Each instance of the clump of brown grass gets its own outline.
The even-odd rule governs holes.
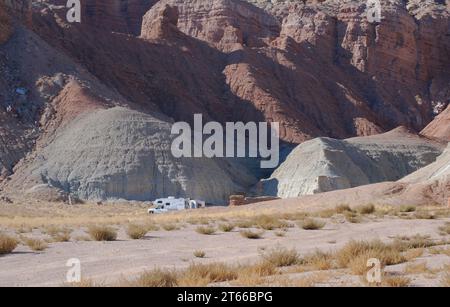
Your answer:
[[[434,246],[437,244],[434,240],[429,237],[431,236],[423,236],[418,234],[410,237],[406,236],[400,237],[395,238],[393,245],[397,246],[395,247],[401,251],[406,251],[410,249],[422,248],[426,248]]]
[[[178,285],[177,276],[177,272],[170,270],[157,269],[145,272],[139,276],[136,280],[129,282],[128,286],[141,287],[175,287]]]
[[[299,226],[305,230],[318,230],[323,228],[326,224],[324,221],[322,221],[310,218],[308,218],[300,222]]]
[[[422,256],[425,250],[423,249],[425,248],[416,248],[408,250],[407,250],[404,254],[405,259],[408,261],[418,258]]]
[[[168,224],[163,224],[162,227],[165,231],[171,231],[178,230],[179,228],[176,224],[166,223]]]
[[[329,270],[333,268],[334,266],[334,256],[332,253],[328,253],[317,250],[315,252],[305,256],[302,260],[303,265],[307,265],[309,266],[314,270]]]
[[[267,281],[263,278],[277,274],[277,269],[274,265],[270,263],[265,261],[261,261],[253,265],[243,265],[238,268],[238,278],[233,284],[244,286],[258,286],[262,285]]]
[[[281,247],[276,247],[272,249],[264,252],[261,255],[263,260],[270,263],[276,267],[284,267],[296,265],[301,263],[301,259],[299,255],[296,250],[292,249],[288,249]]]
[[[17,240],[13,238],[6,235],[0,233],[0,255],[3,255],[12,253],[17,246],[18,244]]]
[[[439,227],[439,230],[442,235],[450,235],[450,222],[446,222],[443,226]]]
[[[375,240],[373,241],[351,241],[348,243],[340,250],[336,254],[336,258],[339,266],[350,268],[355,274],[364,271],[364,272],[368,270],[367,265],[367,260],[374,258],[378,259],[384,265],[392,265],[401,263],[407,260],[395,246],[386,244],[379,240]]]
[[[350,223],[357,224],[362,222],[362,218],[358,213],[351,211],[345,211],[344,214],[345,219]]]
[[[240,220],[236,222],[235,225],[239,228],[245,229],[253,227],[253,221],[249,220]]]
[[[262,237],[263,232],[259,231],[245,230],[240,232],[241,236],[248,239],[261,239]]]
[[[197,251],[193,251],[195,252],[193,253],[196,258],[203,258],[207,255],[206,254],[204,251],[200,250],[195,250]]]
[[[90,226],[88,229],[88,233],[93,240],[98,241],[115,241],[117,238],[117,231],[114,229],[110,227],[106,226]]]
[[[386,287],[407,287],[410,285],[411,281],[411,279],[407,277],[403,276],[388,276],[390,277],[385,277],[382,282],[382,285]]]
[[[224,223],[219,225],[219,229],[223,232],[230,232],[234,230],[235,226],[233,224],[229,223]]]
[[[280,215],[280,218],[291,221],[297,221],[302,220],[310,216],[310,214],[305,212],[293,212],[289,213],[284,213]]]
[[[357,213],[365,215],[372,214],[374,213],[376,209],[374,205],[372,204],[368,204],[366,205],[361,205],[356,207],[355,210]]]
[[[48,244],[44,241],[39,239],[27,238],[22,238],[22,242],[26,245],[33,251],[43,251],[48,248]]]
[[[400,205],[399,211],[403,213],[408,213],[415,212],[417,208],[416,206],[412,205],[402,205],[401,207]]]
[[[443,277],[441,282],[443,287],[450,287],[450,272],[446,272]]]
[[[43,232],[51,237],[53,242],[69,242],[71,239],[72,230],[68,228],[56,226],[55,225],[51,225],[46,227],[43,231]]]
[[[274,216],[265,215],[261,215],[254,218],[252,224],[257,227],[266,230],[271,230],[283,228],[288,228],[290,225],[286,222],[281,220]]]
[[[430,271],[430,270],[427,266],[426,262],[420,262],[416,263],[411,263],[406,265],[404,269],[404,273],[409,274],[420,274],[429,273]]]
[[[352,212],[352,210],[349,205],[341,204],[343,205],[338,205],[335,209],[336,213],[341,214],[345,213],[346,212]]]
[[[216,233],[216,231],[215,227],[211,226],[200,226],[196,228],[196,232],[200,234],[207,235],[212,235]]]
[[[134,240],[138,240],[144,238],[146,235],[148,231],[148,229],[146,226],[134,224],[131,224],[127,226],[126,232],[129,238]]]
[[[237,268],[221,263],[212,263],[210,264],[192,264],[184,271],[179,274],[178,282],[179,286],[205,286],[211,283],[229,281],[236,280],[238,276]]]
[[[422,219],[426,220],[435,219],[435,215],[431,212],[423,210],[419,211],[416,211],[414,215],[414,218],[417,219]]]

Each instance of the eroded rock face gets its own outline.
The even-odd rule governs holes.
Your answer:
[[[54,140],[40,152],[23,174],[29,174],[21,179],[23,186],[27,187],[44,183],[81,199],[107,200],[114,199],[141,200],[150,200],[168,196],[187,197],[202,199],[215,204],[225,204],[228,196],[247,187],[255,180],[238,169],[218,160],[206,159],[174,158],[171,152],[171,142],[173,138],[170,133],[171,124],[145,114],[127,109],[115,107],[110,109],[95,111],[79,117],[58,133]]]
[[[356,138],[341,141],[327,138],[322,138],[311,140],[300,145],[289,155],[287,159],[274,173],[269,180],[264,180],[260,186],[264,194],[288,198],[350,188],[387,181],[396,181],[413,172],[435,161],[442,152],[445,145],[409,134],[403,127],[385,134],[370,137]]]

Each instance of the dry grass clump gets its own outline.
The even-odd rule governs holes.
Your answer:
[[[426,220],[435,219],[435,215],[431,212],[423,210],[419,211],[416,211],[414,215],[414,218],[417,219],[422,219]]]
[[[235,226],[233,224],[229,223],[224,223],[219,225],[219,229],[223,232],[230,232],[234,230]]]
[[[264,233],[260,231],[244,230],[245,231],[241,231],[240,234],[243,237],[249,239],[261,239],[263,234]]]
[[[415,248],[413,249],[407,250],[404,254],[405,259],[408,261],[421,257],[424,253],[425,249],[423,248]]]
[[[331,253],[323,252],[319,250],[318,250],[313,253],[308,255],[307,255],[302,259],[303,265],[307,265],[309,266],[314,270],[329,270],[335,267],[334,262],[334,255]]]
[[[13,238],[6,235],[0,233],[0,255],[3,255],[12,253],[17,246],[18,244],[17,240]]]
[[[200,226],[196,228],[196,232],[200,234],[207,235],[212,235],[216,233],[216,231],[215,227],[211,226]]]
[[[266,261],[262,261],[252,265],[240,266],[238,269],[238,276],[237,280],[233,284],[244,286],[259,286],[263,285],[268,281],[264,278],[266,277],[278,274],[277,268],[273,264]]]
[[[275,231],[274,234],[278,237],[285,237],[286,235],[286,231],[284,230],[277,230],[279,231]]]
[[[265,215],[262,215],[255,217],[252,224],[258,228],[260,228],[266,230],[271,230],[283,228],[288,228],[290,225],[286,222],[279,219],[273,216]]]
[[[177,272],[170,270],[157,269],[145,272],[139,276],[136,280],[130,282],[127,286],[142,287],[175,287],[178,285],[177,276]]]
[[[285,220],[292,221],[297,221],[302,220],[310,216],[309,213],[303,212],[292,212],[290,213],[284,213],[280,215],[280,218]]]
[[[368,204],[366,205],[361,205],[355,208],[354,211],[358,212],[360,214],[366,215],[374,213],[376,209],[374,205],[372,204]]]
[[[305,230],[318,230],[323,228],[326,224],[324,221],[322,221],[310,218],[308,218],[299,223],[299,225],[300,227]]]
[[[413,263],[407,264],[405,268],[404,269],[404,273],[409,274],[420,274],[429,273],[430,271],[430,270],[427,266],[426,262],[419,262],[417,263]]]
[[[179,228],[176,224],[168,223],[164,224],[163,223],[162,228],[166,231],[171,231],[178,230]]]
[[[446,255],[450,257],[450,248],[433,248],[429,250],[430,253],[435,255],[438,254]]]
[[[39,239],[27,238],[22,238],[22,242],[26,245],[33,251],[43,251],[48,248],[48,244],[44,241]]]
[[[431,236],[426,236],[418,235],[419,234],[409,237],[405,236],[396,238],[393,243],[396,247],[398,249],[401,251],[406,251],[412,249],[422,248],[426,248],[434,246],[437,244],[434,240],[429,237]]]
[[[205,286],[211,283],[220,282],[230,281],[238,279],[238,272],[237,268],[221,263],[212,263],[210,264],[192,264],[184,271],[179,273],[178,284],[180,286]]]
[[[446,222],[443,226],[439,227],[439,230],[441,235],[450,235],[450,222]]]
[[[264,261],[268,262],[276,267],[286,267],[301,264],[301,259],[299,255],[295,249],[288,249],[280,247],[276,247],[268,251],[262,253],[261,256]]]
[[[446,272],[443,277],[441,282],[443,287],[450,287],[450,272]]]
[[[349,205],[341,204],[343,205],[338,205],[335,209],[336,213],[341,214],[345,213],[346,212],[352,212],[352,210]]]
[[[406,261],[405,257],[401,253],[394,245],[386,244],[379,240],[375,240],[373,241],[351,241],[344,246],[341,250],[336,253],[337,264],[341,267],[346,268],[350,268],[353,273],[359,275],[368,271],[367,262],[369,259],[374,258],[378,259],[384,265],[392,265],[401,263]]]
[[[137,240],[141,239],[145,237],[148,231],[148,229],[146,226],[134,224],[131,224],[127,226],[126,233],[130,239]]]
[[[203,258],[207,255],[206,254],[204,251],[200,250],[195,250],[197,251],[193,251],[195,252],[193,253],[196,258]]]
[[[345,211],[344,214],[345,219],[350,223],[357,224],[357,223],[361,223],[363,219],[362,218],[358,213],[351,211]]]
[[[253,221],[249,220],[240,220],[235,223],[235,225],[239,228],[245,229],[253,227]]]
[[[401,207],[400,205],[399,212],[404,213],[408,213],[415,212],[417,209],[417,207],[413,205],[402,205]]]
[[[88,229],[88,233],[93,240],[96,241],[115,241],[117,238],[117,231],[113,228],[106,226],[90,226]]]
[[[43,233],[49,235],[52,239],[53,242],[69,242],[71,239],[72,230],[68,228],[52,225],[46,227],[43,231]]]
[[[387,276],[389,277],[384,277],[382,281],[382,286],[389,287],[407,287],[410,285],[411,281],[411,279],[407,277],[403,276]]]

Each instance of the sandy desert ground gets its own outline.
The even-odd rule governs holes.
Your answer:
[[[72,258],[80,259],[83,279],[81,285],[117,286],[126,285],[155,285],[151,282],[142,282],[142,275],[177,274],[181,276],[175,285],[276,286],[367,286],[364,276],[366,269],[361,272],[355,263],[341,264],[342,252],[352,242],[364,242],[368,244],[380,239],[386,247],[395,246],[395,260],[384,268],[384,286],[448,286],[450,263],[450,210],[444,207],[384,206],[354,206],[350,212],[346,206],[330,207],[325,206],[313,210],[306,205],[295,205],[288,199],[282,211],[277,202],[233,208],[211,208],[194,211],[154,216],[148,216],[144,204],[86,205],[69,206],[61,204],[30,203],[24,204],[0,204],[1,232],[21,242],[13,252],[0,257],[0,286],[66,286],[67,261]],[[118,235],[114,242],[98,242],[89,237],[89,230],[92,225],[113,227]],[[194,271],[202,268],[212,271],[211,266],[218,266],[230,273],[216,278],[209,276],[195,277]],[[130,224],[144,228],[145,236],[134,241],[126,234]],[[311,220],[323,228],[315,230],[303,230],[304,223]],[[276,258],[269,269],[258,270],[259,266]],[[44,244],[43,251],[33,251],[37,242]],[[283,257],[296,259],[282,263],[276,262]],[[248,239],[249,233],[260,237],[256,239]],[[60,235],[67,233],[69,238]],[[232,229],[223,226],[232,225]]]

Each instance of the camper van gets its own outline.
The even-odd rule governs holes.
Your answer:
[[[169,197],[167,198],[158,199],[153,202],[154,208],[149,209],[148,212],[150,214],[160,214],[169,212],[174,211],[180,211],[194,209],[203,208],[207,205],[203,201],[181,198]]]

